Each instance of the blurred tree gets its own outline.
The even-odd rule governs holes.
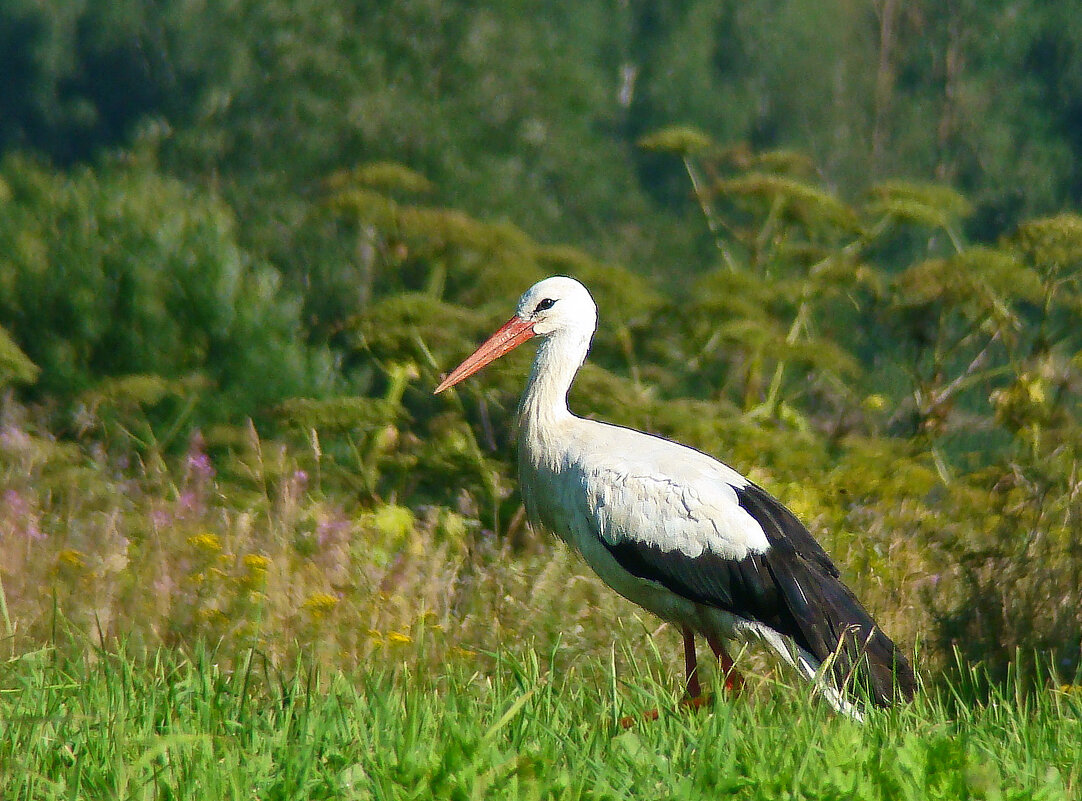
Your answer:
[[[6,0],[0,4],[0,73],[3,77],[3,90],[0,94],[0,152],[15,147],[31,149],[63,165],[96,157],[102,150],[128,144],[148,118],[167,117],[181,121],[202,77],[194,61],[178,64],[171,54],[177,19],[193,11],[190,3],[145,3],[138,0],[98,3],[81,0]]]
[[[890,144],[883,152],[891,154],[882,167],[892,174],[922,175],[957,186],[972,197],[977,208],[969,228],[978,237],[987,241],[1026,214],[1047,212],[1069,198],[1077,203],[1077,142],[1064,132],[1071,127],[1072,109],[1062,77],[1080,71],[1078,44],[1082,30],[1076,21],[1056,7],[1038,2],[952,0],[948,3],[922,2],[906,4],[898,17],[890,59],[895,80],[895,101],[884,115]]]
[[[174,378],[200,373],[219,387],[222,409],[204,409],[209,418],[254,413],[266,404],[288,396],[316,392],[329,386],[328,364],[320,351],[309,349],[299,325],[299,300],[282,292],[276,270],[253,260],[236,244],[234,216],[220,199],[132,164],[93,170],[81,169],[69,176],[52,173],[23,160],[7,159],[0,172],[10,194],[0,211],[0,322],[42,371],[32,393],[68,402],[104,377],[143,374]]]
[[[275,262],[295,286],[303,286],[305,263],[342,257],[342,243],[297,240],[295,227],[309,215],[314,180],[349,165],[386,159],[405,163],[433,180],[435,201],[489,219],[508,219],[541,240],[573,242],[608,260],[649,263],[677,276],[702,259],[709,242],[690,221],[694,210],[677,164],[632,146],[642,133],[675,123],[697,124],[721,143],[808,150],[826,185],[851,198],[879,176],[950,180],[972,197],[977,208],[968,225],[973,236],[987,242],[1026,214],[1049,212],[1082,192],[1079,108],[1082,26],[1069,11],[1030,0],[895,3],[891,0],[751,0],[742,3],[687,0],[662,6],[631,0],[528,2],[482,7],[472,2],[284,0],[75,2],[4,0],[0,6],[0,62],[5,78],[0,104],[0,148],[31,148],[65,164],[130,144],[155,119],[162,164],[186,180],[212,183],[240,213],[242,244]]]

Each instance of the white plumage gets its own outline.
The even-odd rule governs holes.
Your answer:
[[[912,696],[915,682],[909,665],[838,577],[838,571],[804,527],[781,504],[730,467],[694,449],[641,432],[576,417],[567,408],[566,397],[574,376],[586,357],[597,321],[596,307],[586,288],[572,278],[554,277],[539,282],[521,297],[515,316],[444,380],[435,392],[444,391],[534,335],[541,339],[519,410],[519,483],[531,524],[548,528],[575,547],[602,579],[622,595],[683,629],[689,694],[700,692],[695,673],[694,632],[705,636],[727,669],[732,667],[724,643],[751,634],[761,638],[809,679],[815,680],[836,709],[860,715],[844,694],[883,706]]]

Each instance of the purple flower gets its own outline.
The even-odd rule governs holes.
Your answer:
[[[200,506],[199,499],[195,492],[189,490],[182,493],[177,499],[176,503],[177,517],[184,517],[189,513],[197,510]]]
[[[14,488],[5,491],[3,497],[4,503],[13,515],[18,516],[25,515],[29,510],[29,505],[25,498]]]
[[[215,471],[207,454],[200,452],[189,452],[186,461],[189,471],[195,476],[202,479],[207,479],[211,478],[215,475]]]
[[[319,519],[316,530],[317,542],[321,548],[334,544],[341,540],[348,531],[351,523],[339,512],[335,512],[329,517]]]
[[[40,541],[46,539],[45,535],[41,530],[36,519],[32,517],[27,521],[24,531],[25,536],[30,540],[35,541]]]
[[[190,475],[200,480],[210,480],[216,473],[204,449],[204,440],[201,432],[195,431],[190,439],[188,452],[186,456],[186,464]]]
[[[3,493],[3,504],[9,512],[12,523],[11,531],[23,534],[28,540],[39,541],[45,539],[45,535],[40,529],[38,517],[31,508],[30,501],[12,487]]]
[[[31,445],[31,438],[24,430],[12,425],[5,425],[0,431],[0,447],[6,450],[13,451],[25,451],[29,449]]]
[[[150,516],[151,521],[154,527],[158,529],[166,527],[172,521],[172,515],[166,510],[162,508],[157,508],[151,511]]]
[[[167,572],[162,572],[159,576],[153,583],[153,587],[154,591],[158,596],[167,598],[172,595],[176,587],[176,583]]]

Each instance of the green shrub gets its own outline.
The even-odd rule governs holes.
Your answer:
[[[204,416],[219,417],[237,413],[248,414],[284,397],[316,392],[326,383],[326,358],[306,347],[300,324],[299,301],[281,292],[279,275],[271,266],[257,262],[238,245],[231,210],[215,196],[137,166],[120,165],[65,174],[52,173],[22,160],[9,158],[0,169],[0,177],[9,187],[9,198],[0,208],[0,320],[29,359],[42,369],[33,394],[69,403],[105,378],[138,374],[175,379],[201,374],[212,383],[214,406],[204,405]]]

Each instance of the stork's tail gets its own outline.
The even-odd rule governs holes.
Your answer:
[[[824,678],[837,688],[841,696],[859,705],[870,702],[876,706],[885,707],[913,699],[916,689],[916,679],[909,662],[893,642],[879,627],[852,592],[837,578],[809,568],[807,580],[799,581],[795,575],[775,575],[787,600],[801,636],[796,638],[797,643],[818,661]]]

